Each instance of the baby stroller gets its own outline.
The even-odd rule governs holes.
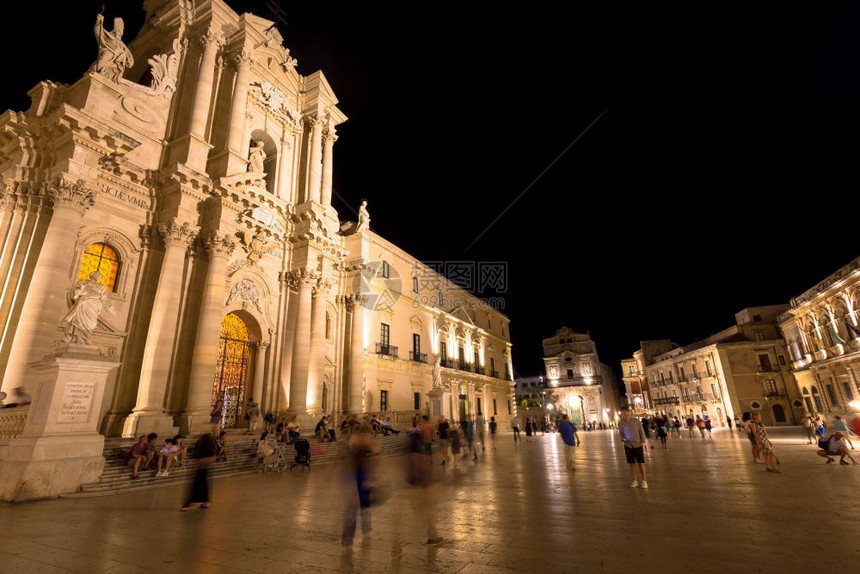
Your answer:
[[[295,454],[294,461],[290,463],[290,470],[297,466],[305,466],[309,471],[310,467],[311,455],[310,448],[310,444],[308,440],[303,438],[298,438],[294,444]]]
[[[259,451],[261,458],[261,473],[266,471],[271,470],[277,473],[281,472],[287,465],[287,461],[284,455],[284,448],[283,444],[279,442],[274,438],[262,440],[259,447]]]

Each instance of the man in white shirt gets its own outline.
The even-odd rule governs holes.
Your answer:
[[[822,439],[818,444],[823,447],[823,442],[827,441],[827,448],[816,451],[818,455],[827,458],[827,464],[836,462],[833,456],[840,456],[840,464],[845,465],[849,465],[844,459],[849,457],[854,465],[856,462],[847,450],[843,433],[837,431],[829,439]]]
[[[511,425],[514,436],[515,443],[518,442],[520,430],[521,422],[519,416],[514,416],[511,421]]]

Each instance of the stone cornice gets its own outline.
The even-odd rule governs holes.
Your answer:
[[[837,283],[847,278],[860,268],[860,256],[839,269],[817,284],[800,295],[791,299],[790,304],[793,310],[805,304],[822,295]]]

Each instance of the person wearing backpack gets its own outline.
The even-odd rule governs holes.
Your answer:
[[[857,463],[849,453],[845,442],[843,432],[838,431],[830,436],[819,439],[818,444],[821,449],[817,451],[818,455],[827,459],[826,464],[835,463],[834,456],[840,456],[840,465],[849,465],[844,459],[847,457],[850,458],[853,464]]]

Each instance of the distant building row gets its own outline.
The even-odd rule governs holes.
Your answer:
[[[542,417],[548,415],[553,418],[557,413],[568,414],[576,425],[607,423],[614,421],[620,405],[617,378],[610,367],[600,362],[595,344],[589,334],[577,333],[567,327],[562,327],[553,336],[543,340],[543,352],[546,376],[517,378],[516,393],[520,416]]]
[[[628,403],[640,413],[660,413],[677,416],[706,415],[719,426],[726,426],[726,420],[747,411],[759,411],[766,425],[798,425],[806,413],[823,414],[825,418],[854,416],[860,409],[858,398],[858,372],[860,368],[860,329],[856,309],[860,300],[860,261],[859,257],[794,299],[789,304],[748,308],[736,314],[736,324],[701,341],[682,347],[668,340],[643,341],[633,357],[622,361],[622,372]]]

